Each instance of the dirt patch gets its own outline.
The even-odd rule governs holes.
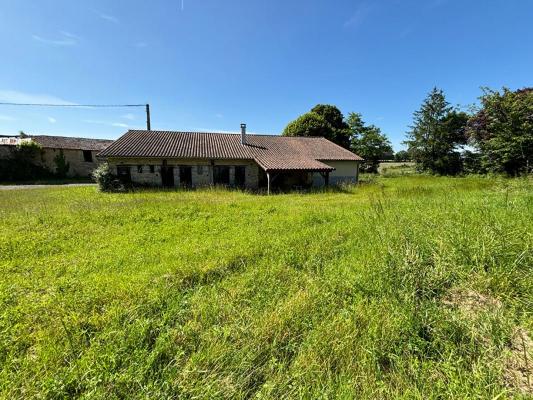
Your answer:
[[[490,296],[481,294],[472,290],[462,290],[456,289],[451,291],[443,298],[443,304],[452,307],[457,308],[465,314],[474,316],[476,314],[480,312],[495,312],[501,309],[502,305],[500,301]]]
[[[505,385],[510,389],[525,395],[533,395],[533,341],[525,330],[521,328],[516,328],[513,334],[509,348],[509,353],[506,358],[504,377]]]
[[[528,396],[533,394],[533,341],[525,329],[521,327],[515,327],[509,344],[504,356],[504,363],[503,380],[507,388],[513,392]],[[476,319],[480,313],[485,313],[494,314],[501,310],[502,306],[502,302],[491,296],[482,294],[472,290],[454,289],[449,292],[442,300],[443,304],[449,307],[459,310],[462,314],[468,318]]]

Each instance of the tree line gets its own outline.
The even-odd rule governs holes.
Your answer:
[[[504,87],[500,92],[483,87],[479,105],[473,107],[467,112],[451,105],[446,99],[444,92],[437,88],[433,88],[413,115],[413,122],[406,134],[405,144],[408,149],[394,153],[389,139],[376,125],[364,123],[361,113],[350,112],[346,118],[336,106],[320,104],[287,125],[283,132],[283,136],[322,136],[347,149],[352,151],[365,159],[362,169],[367,172],[377,172],[380,160],[415,161],[418,170],[443,175],[453,175],[467,173],[505,173],[513,176],[531,172],[533,157],[533,88],[526,88],[514,91]]]

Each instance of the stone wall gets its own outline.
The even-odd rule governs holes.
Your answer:
[[[62,149],[64,150],[48,148],[43,148],[39,162],[42,165],[49,169],[50,171],[55,172],[56,168],[55,157],[59,155],[61,151],[63,152],[66,162],[69,163],[69,169],[66,176],[73,177],[89,177],[94,169],[100,164],[96,157],[99,151],[91,151],[92,157],[92,162],[85,161],[83,152],[82,150]]]
[[[243,160],[221,159],[214,160],[198,159],[167,159],[167,167],[173,168],[174,182],[175,187],[181,186],[180,171],[179,166],[191,166],[192,184],[193,187],[204,187],[213,185],[214,181],[213,176],[213,166],[230,166],[230,186],[235,186],[235,166],[245,166],[245,187],[248,189],[258,189],[259,168],[255,162],[251,160]],[[162,186],[161,170],[163,163],[163,159],[132,158],[134,159],[110,159],[108,160],[112,173],[117,174],[117,166],[128,166],[130,169],[131,179],[134,184],[150,186]],[[153,165],[153,173],[151,168]]]
[[[84,161],[83,150],[62,149],[66,161],[69,165],[69,169],[67,173],[67,177],[89,177],[94,169],[100,164],[96,157],[99,151],[91,151],[92,155],[92,162],[88,162]],[[61,150],[50,148],[42,148],[39,156],[34,161],[35,164],[42,166],[46,168],[54,174],[56,171],[56,164],[54,160],[57,155],[59,155]],[[0,148],[0,158],[5,159],[9,159],[15,147],[2,145]]]

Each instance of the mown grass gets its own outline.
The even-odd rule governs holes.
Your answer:
[[[515,326],[533,332],[532,182],[528,180],[410,176],[377,180],[343,192],[265,196],[215,190],[184,192],[143,192],[124,194],[101,194],[92,187],[38,189],[0,192],[0,396],[7,398],[394,398],[479,398],[520,396],[504,384],[505,353]],[[450,290],[473,290],[502,302],[499,312],[466,316],[442,301]]]

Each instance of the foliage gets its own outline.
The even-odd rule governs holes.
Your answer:
[[[456,174],[461,172],[461,160],[458,146],[466,143],[465,129],[468,118],[466,113],[457,111],[448,103],[442,90],[434,88],[425,99],[420,109],[415,112],[411,129],[407,134],[408,138],[404,143],[408,145],[408,151],[412,159],[416,162],[419,169],[440,174]]]
[[[514,92],[505,87],[501,93],[486,88],[481,98],[481,109],[471,119],[468,124],[468,133],[472,143],[480,153],[480,167],[493,172],[504,172],[510,175],[531,172],[533,159],[533,88],[522,89]]]
[[[344,121],[344,116],[337,107],[330,105],[323,105],[319,104],[313,108],[310,112],[304,114],[288,124],[284,130],[283,136],[318,136],[323,137],[345,148],[349,148],[350,143],[348,127]]]
[[[92,176],[94,180],[98,185],[100,191],[104,192],[121,191],[124,189],[123,186],[115,175],[113,175],[109,167],[109,163],[102,163],[92,172]]]
[[[348,124],[344,121],[344,117],[341,111],[334,105],[317,104],[311,111],[323,117],[326,122],[332,127],[333,131],[333,136],[331,139],[333,142],[345,148],[349,149],[351,144],[350,135]]]
[[[532,187],[528,179],[509,180],[498,178],[445,178],[416,176],[382,179],[341,193],[265,196],[213,189],[188,192],[152,191],[107,195],[88,187],[0,191],[0,398],[159,398],[349,398],[368,399],[417,398],[423,399],[513,397],[503,382],[504,357],[514,323],[533,330],[532,220],[530,216]],[[502,307],[496,315],[479,311],[472,317],[445,303],[451,290],[470,289],[500,300]]]
[[[313,112],[309,112],[304,114],[288,124],[283,132],[283,136],[302,136],[307,137],[318,136],[322,136],[330,140],[332,140],[334,136],[333,129],[329,123],[324,118],[318,114]]]
[[[362,172],[377,172],[380,160],[392,159],[394,153],[390,142],[386,136],[382,134],[380,129],[373,125],[366,126],[360,113],[349,113],[347,121],[351,138],[351,150],[355,153],[363,157],[365,161],[362,166]]]
[[[57,177],[60,178],[65,178],[70,168],[70,164],[67,162],[62,149],[60,149],[58,154],[54,157],[54,163],[56,167],[56,171],[55,172]]]
[[[400,150],[394,154],[394,160],[398,162],[409,161],[410,161],[410,157],[408,151],[404,150]]]
[[[18,181],[34,179],[46,179],[53,176],[52,172],[47,169],[40,164],[39,160],[41,156],[42,149],[40,145],[33,141],[25,141],[16,146],[11,146],[11,153],[8,158],[0,160],[0,181]],[[23,132],[21,132],[21,138],[26,136],[22,136]]]

